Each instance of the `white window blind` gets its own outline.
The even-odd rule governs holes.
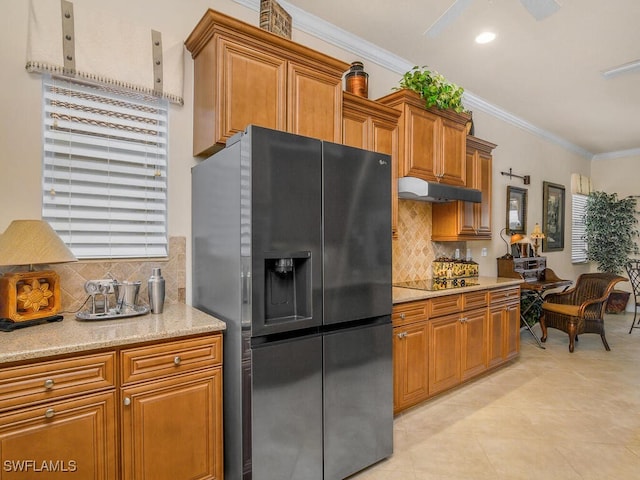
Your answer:
[[[168,109],[166,100],[58,78],[45,76],[43,82],[43,218],[48,221],[78,258],[116,258],[159,257],[167,255],[167,131]]]
[[[571,253],[571,257],[572,263],[583,263],[587,262],[587,245],[585,235],[585,216],[588,196],[580,194],[572,194],[572,225],[571,236],[572,240]]]

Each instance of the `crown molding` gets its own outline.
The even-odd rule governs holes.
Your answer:
[[[636,156],[640,156],[640,148],[635,148],[633,149],[623,150],[603,153],[594,155],[592,159],[595,160],[607,160],[626,157]]]
[[[413,68],[414,63],[400,57],[299,8],[283,0],[277,1],[293,18],[293,27],[316,37],[321,40],[354,54],[360,58],[377,64],[391,71],[401,75]],[[471,110],[476,110],[484,112],[510,124],[560,146],[585,158],[590,160],[594,158],[594,154],[572,143],[561,137],[534,125],[519,117],[497,106],[492,104],[465,89],[464,98],[465,107]],[[260,0],[232,0],[259,13]],[[597,156],[609,155],[605,153]]]

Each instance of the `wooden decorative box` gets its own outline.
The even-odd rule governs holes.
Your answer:
[[[61,309],[60,275],[53,271],[35,271],[30,272],[7,273],[0,278],[0,317],[9,319],[15,322],[25,321],[55,316]]]
[[[291,15],[286,12],[275,0],[261,0],[260,5],[260,28],[286,38],[291,39],[292,20]]]

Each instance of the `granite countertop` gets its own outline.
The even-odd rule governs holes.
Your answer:
[[[522,279],[498,277],[479,277],[477,285],[433,291],[429,291],[397,287],[393,287],[392,292],[393,303],[396,304],[427,299],[441,296],[481,290],[492,289],[516,285],[523,283]]]
[[[185,304],[167,304],[162,314],[147,314],[139,316],[118,319],[97,321],[81,321],[76,319],[74,314],[67,314],[62,321],[28,327],[9,332],[0,332],[0,364],[52,356],[120,346],[157,340],[166,340],[186,336],[223,331],[226,327],[223,321]]]

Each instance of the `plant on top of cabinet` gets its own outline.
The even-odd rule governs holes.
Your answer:
[[[417,92],[425,100],[427,108],[431,107],[435,107],[442,110],[450,109],[459,113],[466,111],[462,103],[463,88],[446,80],[444,76],[435,71],[428,70],[426,66],[420,67],[414,65],[413,69],[405,73],[400,81],[400,88],[406,88]]]

